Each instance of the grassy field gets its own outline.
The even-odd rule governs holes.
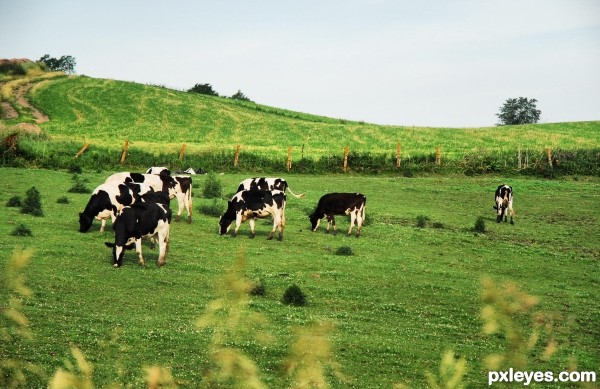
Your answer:
[[[598,240],[600,181],[597,177],[572,177],[559,180],[512,178],[507,182],[515,188],[515,225],[496,223],[492,207],[494,189],[506,179],[502,177],[427,176],[415,178],[349,175],[287,175],[293,191],[306,193],[306,199],[289,198],[284,241],[266,241],[271,221],[257,223],[257,239],[247,239],[248,225],[243,225],[236,239],[217,235],[217,218],[197,213],[198,205],[212,202],[199,196],[205,176],[195,176],[194,223],[173,224],[170,251],[165,268],[154,267],[158,252],[145,246],[146,267],[137,266],[135,253],[128,253],[123,268],[112,269],[109,249],[103,243],[112,239],[112,230],[100,236],[97,221],[88,234],[78,233],[77,213],[82,211],[90,195],[67,193],[73,185],[71,174],[59,171],[2,168],[3,185],[0,189],[0,266],[4,268],[16,247],[35,250],[24,277],[34,296],[24,300],[23,314],[30,320],[33,339],[2,342],[0,355],[39,365],[48,377],[41,379],[30,376],[28,387],[42,387],[58,367],[64,367],[72,346],[78,347],[93,366],[93,380],[99,388],[115,382],[130,387],[144,387],[145,366],[166,366],[181,387],[197,387],[215,366],[210,354],[213,335],[223,332],[224,322],[205,329],[195,325],[222,291],[221,283],[238,258],[245,258],[245,277],[264,282],[266,294],[250,298],[239,328],[230,329],[223,345],[240,350],[257,364],[261,381],[272,388],[293,386],[282,365],[288,360],[297,330],[318,323],[332,323],[328,336],[333,354],[324,353],[326,377],[333,387],[376,388],[402,383],[418,388],[427,387],[426,371],[437,375],[442,356],[449,349],[468,363],[464,381],[472,388],[487,387],[486,356],[507,351],[512,345],[502,333],[487,335],[482,332],[482,280],[489,277],[498,287],[513,281],[522,291],[540,298],[532,311],[512,315],[511,319],[524,336],[531,335],[534,312],[545,312],[553,318],[551,335],[543,331],[536,346],[521,353],[527,358],[526,370],[559,372],[572,367],[580,371],[597,371],[600,364],[599,244]],[[310,231],[307,215],[322,194],[334,191],[360,191],[367,196],[368,223],[359,239]],[[81,102],[70,111],[74,118],[62,128],[49,123],[47,130],[58,135],[86,137],[86,133],[105,139],[100,127],[112,127],[109,118],[96,128],[92,123],[101,118],[77,117],[77,111],[89,115],[95,110],[83,108],[92,94],[102,107],[99,83],[108,88],[130,88],[129,84],[80,78],[38,91],[41,103],[53,93],[67,93],[72,103]],[[45,217],[22,215],[18,209],[3,206],[13,195],[23,196],[32,185],[41,192]],[[280,303],[285,289],[295,283],[308,295],[306,307],[291,307]],[[232,193],[245,174],[218,175],[226,194]],[[191,101],[206,101],[207,108],[212,100],[183,94],[171,108],[184,110]],[[83,172],[92,189],[112,172]],[[34,237],[10,236],[18,222],[30,227]],[[545,343],[556,338],[557,350],[549,359],[543,357]],[[475,234],[472,229],[478,216],[484,216],[487,233]],[[341,246],[350,246],[353,256],[341,256],[334,254]],[[1,287],[0,306],[6,306],[9,292]],[[425,228],[416,228],[420,215],[429,218]],[[152,94],[174,93],[136,85]],[[66,106],[48,114],[68,117]],[[254,336],[271,334],[271,342],[263,343]],[[343,232],[349,221],[339,217],[338,225]],[[160,141],[179,141],[173,132]],[[338,370],[347,378],[341,382],[333,374]],[[56,203],[64,195],[71,203]]]
[[[461,158],[466,154],[479,154],[483,151],[516,151],[519,146],[537,153],[546,148],[576,150],[597,148],[600,143],[600,122],[559,123],[505,127],[452,129],[403,126],[383,126],[330,118],[295,112],[235,100],[188,93],[157,87],[127,82],[78,76],[57,78],[41,81],[30,92],[31,102],[50,117],[50,121],[41,125],[42,130],[57,141],[91,142],[96,145],[121,148],[126,138],[136,147],[156,152],[178,152],[182,143],[186,143],[190,153],[199,152],[231,151],[240,143],[245,151],[269,155],[276,153],[285,155],[288,147],[293,147],[296,161],[301,152],[309,158],[340,153],[347,144],[351,151],[395,154],[397,143],[401,142],[404,158],[433,153],[440,144],[445,158]]]

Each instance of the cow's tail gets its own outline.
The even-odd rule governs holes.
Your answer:
[[[365,196],[362,208],[362,218],[364,224],[365,221],[365,214],[366,210],[365,212],[366,206],[366,198]]]
[[[288,185],[287,189],[294,197],[298,198],[302,198],[306,195],[304,193],[300,194],[296,194],[292,192],[292,191],[289,187]]]

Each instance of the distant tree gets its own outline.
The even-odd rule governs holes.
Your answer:
[[[196,93],[213,96],[219,96],[217,92],[214,91],[212,85],[207,83],[203,84],[196,84],[186,92],[192,93]]]
[[[238,92],[231,96],[231,99],[241,100],[245,101],[252,102],[248,97],[241,92],[241,90],[238,90]]]
[[[537,99],[530,99],[522,97],[518,98],[509,98],[500,109],[500,113],[496,114],[500,121],[499,125],[533,124],[538,122],[540,117],[541,111],[536,108]]]
[[[75,73],[76,62],[75,58],[69,55],[63,56],[57,59],[49,56],[48,54],[43,55],[38,62],[44,63],[50,70],[57,71],[62,71],[66,73],[71,74]]]

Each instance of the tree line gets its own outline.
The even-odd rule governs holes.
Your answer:
[[[227,97],[229,96],[220,95],[213,89],[212,85],[208,83],[202,84],[196,84],[191,88],[186,91],[189,93],[195,93],[213,96]],[[228,98],[239,100],[253,102],[244,94],[239,89],[236,93]]]

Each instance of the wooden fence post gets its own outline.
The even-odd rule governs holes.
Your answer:
[[[399,141],[397,144],[396,156],[395,165],[396,167],[400,167],[401,163],[401,145]]]
[[[436,159],[435,164],[437,165],[441,165],[441,145],[438,145],[437,149],[436,150]]]
[[[518,148],[518,169],[521,170],[522,166],[522,160],[521,145],[519,145]]]
[[[343,172],[346,173],[347,171],[348,160],[349,148],[347,144],[344,149],[344,153],[343,168]]]
[[[234,167],[237,167],[239,162],[240,145],[238,144],[237,143],[234,159]]]
[[[179,155],[179,159],[182,160],[184,156],[186,149],[186,144],[184,143],[181,148],[180,151]]]
[[[292,166],[292,161],[291,152],[292,148],[290,147],[288,147],[288,151],[287,162],[286,164],[288,172],[291,170]]]
[[[551,149],[550,147],[546,147],[546,151],[548,163],[551,169],[552,168],[553,168],[552,158],[552,154]]]
[[[123,150],[121,158],[120,163],[124,163],[127,154],[129,143],[128,139],[126,139]]]
[[[74,158],[77,158],[82,155],[84,151],[88,148],[90,144],[89,143],[85,143],[84,145],[75,156]]]

